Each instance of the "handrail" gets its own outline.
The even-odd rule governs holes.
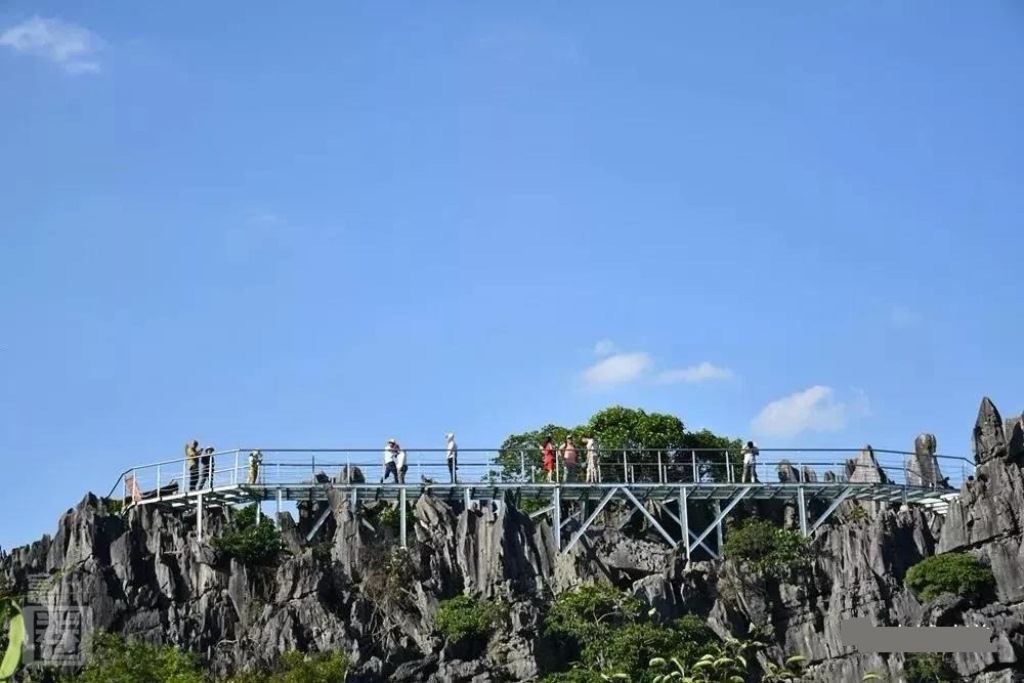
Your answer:
[[[328,469],[358,467],[366,472],[383,470],[383,448],[333,449],[292,448],[288,449],[263,448],[222,450],[211,454],[213,467],[208,472],[198,474],[187,466],[187,457],[132,467],[121,474],[108,497],[112,497],[120,484],[129,489],[129,475],[133,491],[153,487],[158,494],[171,486],[184,490],[245,483],[249,468],[246,452],[257,450],[265,455],[314,454],[310,459],[263,461],[259,468],[259,481],[304,485],[316,480],[285,481],[282,473],[302,469],[315,475]],[[672,483],[689,481],[693,483],[741,483],[742,456],[734,450],[718,448],[668,449],[604,449],[599,448],[596,483],[604,480],[631,483]],[[883,473],[888,483],[909,488],[943,489],[956,475],[950,472],[934,486],[911,486],[907,483],[910,463],[903,459],[897,463],[885,462],[895,456],[903,458],[915,455],[911,452],[872,448],[877,465],[854,465],[854,470],[848,473],[852,459],[842,459],[846,454],[861,454],[866,448],[807,448],[803,449],[761,448],[754,472],[759,475],[788,463],[794,470],[796,483],[812,483],[805,473],[808,469],[821,484],[830,472],[837,483],[847,482],[860,468]],[[502,477],[513,483],[537,482],[547,476],[539,465],[540,448],[508,449],[472,449],[459,449],[459,471],[479,471],[477,480],[462,483],[487,485]],[[441,448],[405,449],[408,471],[426,481],[426,475],[445,477],[445,457],[421,457],[447,452]],[[586,469],[586,451],[582,447],[577,450],[577,466],[568,472],[559,456],[553,475],[554,481],[582,480]],[[964,463],[973,469],[974,463],[960,456],[935,455],[941,471],[943,461]],[[826,460],[801,460],[798,455],[824,453],[839,457]],[[497,456],[519,455],[519,468],[498,461]],[[345,462],[316,455],[345,454]],[[224,457],[233,457],[234,465],[224,466]],[[788,456],[774,460],[764,457],[779,454]],[[965,467],[961,472],[961,481],[968,477]],[[357,456],[374,453],[370,460]],[[482,452],[487,458],[472,458]],[[125,490],[125,498],[136,495]]]

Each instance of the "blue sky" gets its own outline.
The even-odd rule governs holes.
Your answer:
[[[762,446],[910,448],[917,432],[933,431],[943,452],[965,454],[979,400],[989,394],[1006,415],[1024,408],[1019,350],[1024,199],[1024,7],[1014,0],[827,3],[651,4],[642,12],[622,3],[509,3],[488,7],[410,3],[321,3],[288,10],[249,3],[64,3],[15,0],[0,7],[0,266],[0,439],[7,483],[0,501],[0,545],[11,547],[55,530],[57,516],[90,490],[106,494],[119,472],[134,463],[177,457],[190,437],[218,446],[377,447],[393,435],[407,447],[443,447],[443,433],[454,429],[463,448],[496,446],[509,433],[552,422],[575,423],[615,403],[680,414],[688,426],[757,439]]]

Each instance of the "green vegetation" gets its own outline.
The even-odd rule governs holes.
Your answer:
[[[485,639],[492,634],[503,612],[502,605],[494,602],[475,599],[465,595],[461,595],[442,602],[439,606],[435,620],[435,629],[453,643],[473,639]]]
[[[12,678],[20,666],[23,643],[26,635],[26,628],[23,614],[19,605],[15,600],[7,597],[0,597],[0,628],[5,628],[2,646],[0,662],[0,681],[6,681]]]
[[[104,510],[111,515],[119,515],[122,513],[124,506],[124,500],[116,498],[103,498],[102,503]]]
[[[126,640],[117,635],[106,633],[98,633],[93,636],[90,657],[83,672],[67,680],[77,683],[206,683],[209,679],[192,655],[171,647],[153,645],[137,641]]]
[[[345,680],[349,666],[349,661],[346,655],[340,652],[329,652],[310,654],[305,654],[298,652],[288,652],[283,654],[281,660],[276,668],[268,672],[249,673],[237,675],[231,679],[229,683],[339,683]]]
[[[91,654],[85,668],[80,674],[62,679],[67,683],[212,683],[213,679],[205,666],[192,655],[169,646],[148,644],[108,633],[98,633],[93,637]],[[289,652],[283,654],[277,665],[268,671],[241,673],[229,679],[229,683],[334,683],[344,680],[349,664],[347,656],[340,652],[308,654]]]
[[[697,452],[701,475],[709,474],[721,480],[725,466],[724,452],[729,451],[735,458],[742,446],[742,441],[719,436],[707,430],[687,432],[681,419],[675,416],[615,406],[594,414],[587,423],[571,428],[550,424],[535,430],[508,436],[503,443],[495,463],[501,467],[501,477],[506,480],[519,477],[521,465],[520,454],[524,454],[527,471],[532,467],[542,470],[541,448],[545,436],[550,436],[557,447],[564,443],[566,435],[572,435],[578,452],[581,478],[585,467],[585,447],[582,437],[590,435],[596,438],[601,453],[603,481],[622,481],[621,467],[617,467],[624,453],[631,464],[637,465],[634,471],[637,481],[656,481],[658,456],[654,451],[663,451],[663,465],[670,465],[671,453],[677,451],[684,453],[694,449],[714,449],[719,452]],[[677,476],[692,478],[688,452]]]
[[[932,556],[921,561],[912,567],[906,574],[906,583],[924,601],[929,601],[945,593],[962,596],[971,601],[979,601],[995,582],[991,569],[983,564],[975,556],[962,552],[954,552]]]
[[[948,655],[937,653],[914,653],[908,655],[904,666],[904,673],[907,683],[939,683],[958,680],[956,673],[951,667]]]
[[[408,550],[384,543],[364,548],[366,555],[365,570],[360,583],[360,593],[372,611],[370,625],[376,640],[383,641],[386,636],[397,629],[397,625],[394,621],[394,615],[402,613],[412,608],[412,595],[409,588],[417,584],[416,569]]]
[[[809,566],[817,555],[812,543],[798,532],[780,528],[768,520],[752,518],[728,527],[724,547],[724,556],[728,559],[747,565],[757,572],[771,576],[780,577],[797,568]]]
[[[280,533],[272,521],[264,515],[257,521],[257,506],[253,504],[237,511],[226,527],[212,542],[213,546],[224,555],[235,558],[247,565],[262,566],[276,566],[284,549]]]
[[[648,664],[653,657],[666,653],[686,661],[694,661],[716,638],[708,626],[696,617],[687,616],[668,624],[657,624],[652,613],[643,613],[641,602],[611,587],[596,585],[586,585],[560,595],[553,603],[545,619],[545,634],[555,638],[566,654],[566,663],[575,659],[575,670],[550,674],[544,683],[599,680],[599,675],[624,674],[638,681],[651,679],[647,672]]]

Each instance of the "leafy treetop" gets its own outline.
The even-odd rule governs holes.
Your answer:
[[[571,435],[578,448],[582,451],[584,437],[590,436],[596,439],[604,461],[610,464],[613,452],[617,463],[624,453],[631,464],[650,464],[657,461],[657,451],[661,451],[665,463],[677,457],[689,464],[690,457],[682,457],[696,448],[702,474],[713,474],[717,466],[724,462],[723,451],[729,451],[736,455],[742,447],[742,441],[717,435],[706,429],[696,432],[687,432],[683,422],[678,416],[613,405],[595,414],[585,423],[571,428],[553,424],[549,424],[538,429],[511,435],[503,442],[496,462],[502,467],[502,477],[513,478],[520,473],[522,455],[528,468],[542,465],[541,449],[545,437],[550,436],[556,447],[564,443],[567,435]],[[614,476],[618,472],[612,468],[607,471]]]

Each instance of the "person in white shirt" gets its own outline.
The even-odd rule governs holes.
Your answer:
[[[405,482],[406,473],[408,469],[406,455],[406,453],[396,442],[395,447],[397,449],[396,456],[396,467],[398,483],[404,484]]]
[[[742,450],[743,462],[742,483],[759,483],[756,470],[756,460],[759,450],[754,442],[748,441],[746,445]]]
[[[450,475],[450,479],[451,483],[457,483],[457,477],[456,473],[457,467],[457,454],[458,450],[456,445],[454,433],[447,433],[446,438],[447,445],[446,452],[446,459],[447,465]]]
[[[389,476],[393,476],[396,483],[399,481],[398,471],[396,465],[396,456],[399,451],[398,445],[395,439],[389,439],[385,448],[383,456],[384,464],[384,471],[381,481],[382,485],[387,480]]]
[[[586,456],[586,483],[598,483],[599,479],[599,475],[597,457],[597,449],[596,440],[592,437],[587,436],[584,440]]]

